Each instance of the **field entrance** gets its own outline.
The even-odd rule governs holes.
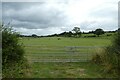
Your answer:
[[[110,44],[110,39],[89,38],[61,38],[61,40],[58,40],[58,37],[53,37],[49,38],[49,37],[47,38],[25,38],[21,39],[21,42],[24,44],[25,48],[25,56],[28,60],[30,62],[31,68],[31,72],[29,72],[30,78],[100,78],[104,77],[102,76],[100,71],[102,67],[92,63],[90,61],[92,57],[92,55],[96,54],[96,52],[100,52],[106,46]]]
[[[89,62],[94,54],[95,54],[95,52],[99,50],[100,51],[103,46],[71,46],[61,47],[57,47],[49,46],[51,47],[46,46],[42,47],[35,45],[37,46],[33,46],[35,47],[29,45],[27,48],[31,48],[31,52],[30,50],[28,54],[26,54],[26,56],[29,62],[30,60],[32,70],[31,73],[32,77],[35,78],[100,78],[102,77],[100,71],[100,69],[101,67],[95,64],[93,64],[90,62]],[[32,49],[33,47],[34,49],[34,50]]]

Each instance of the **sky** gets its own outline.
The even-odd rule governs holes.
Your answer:
[[[101,28],[106,31],[111,30],[116,30],[118,27],[118,4],[119,0],[5,0],[3,1],[2,2],[2,11],[2,21],[6,24],[10,22],[13,27],[13,29],[21,34],[28,35],[34,34],[41,35],[46,35],[64,32],[66,31],[70,31],[75,27],[79,27],[82,33],[83,31],[85,32],[97,29],[97,28]]]

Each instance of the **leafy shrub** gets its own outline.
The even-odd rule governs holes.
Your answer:
[[[19,39],[16,32],[12,31],[12,29],[11,28],[7,28],[10,26],[6,27],[8,26],[2,26],[2,60],[3,66],[8,63],[11,63],[9,64],[19,62],[19,60],[21,60],[23,58],[24,50],[22,46],[23,45],[20,45],[18,41],[19,41]]]
[[[2,70],[2,77],[5,78],[25,78],[31,76],[27,73],[30,73],[30,68],[29,64],[28,64],[26,59],[24,57],[24,59],[19,61],[19,63],[14,64],[10,65],[12,64],[8,64],[5,66],[4,67]]]
[[[118,77],[119,75],[117,74],[120,74],[120,64],[119,66],[120,58],[120,35],[118,32],[118,35],[117,33],[115,37],[114,37],[112,45],[109,46],[104,49],[106,50],[100,53],[102,54],[98,54],[94,56],[93,55],[92,61],[96,63],[96,62],[102,64],[104,67],[103,69],[102,69],[104,73],[109,73],[113,74],[113,75]],[[100,62],[101,60],[101,63]]]
[[[2,34],[2,68],[3,72],[2,70],[3,74],[2,72],[3,77],[10,77],[8,78],[12,77],[16,77],[18,76],[19,78],[20,74],[19,73],[22,69],[23,71],[23,64],[25,67],[25,63],[27,67],[27,62],[24,57],[24,49],[22,45],[20,44],[19,43],[19,37],[17,35],[19,34],[15,32],[11,29],[13,28],[10,28],[10,25],[0,25]],[[25,75],[23,74],[22,74],[23,76]]]

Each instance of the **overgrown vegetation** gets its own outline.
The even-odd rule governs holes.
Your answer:
[[[119,33],[115,35],[113,39],[112,45],[111,45],[107,47],[101,52],[100,51],[98,55],[98,52],[95,56],[94,55],[92,60],[96,63],[100,64],[104,66],[103,70],[102,68],[103,73],[111,74],[116,77],[119,77],[120,71],[120,64],[119,66],[120,58],[120,32],[117,32]]]
[[[20,44],[19,43],[19,39],[18,35],[17,37],[18,33],[14,32],[10,26],[10,24],[6,25],[2,24],[1,26],[0,24],[2,35],[2,72],[3,72],[2,74],[3,78],[12,78],[21,77],[25,77],[25,73],[28,66],[27,61],[24,57],[24,49],[22,45]]]

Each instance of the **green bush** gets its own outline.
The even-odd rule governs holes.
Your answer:
[[[3,67],[5,68],[2,68],[2,77],[5,78],[28,78],[29,77],[30,69],[29,64],[28,64],[26,59],[24,57],[24,59],[19,61],[18,63],[14,64],[10,65],[12,64],[7,64],[7,65]]]
[[[27,61],[24,57],[24,50],[23,46],[19,43],[19,39],[18,35],[17,37],[18,33],[14,32],[10,26],[11,25],[0,25],[2,34],[2,68],[3,72],[2,70],[3,74],[2,72],[3,77],[7,77],[7,78],[24,76],[23,71],[21,75],[19,72],[21,72],[21,69],[22,71],[24,66],[24,69],[27,69]]]
[[[2,26],[2,64],[3,66],[8,63],[11,63],[9,64],[14,63],[16,63],[20,61],[18,60],[22,60],[24,52],[24,50],[22,46],[23,45],[20,45],[18,41],[19,41],[19,37],[17,36],[18,34],[16,32],[12,31],[12,29],[8,26]]]
[[[120,74],[120,64],[119,66],[120,62],[120,34],[119,33],[117,34],[116,35],[113,40],[112,45],[109,46],[105,48],[103,52],[100,53],[102,54],[98,54],[94,56],[93,55],[92,61],[96,63],[101,63],[99,64],[103,65],[102,71],[106,74],[107,73],[112,74],[114,76],[118,76],[116,77],[120,76],[117,74]]]
[[[106,50],[106,58],[104,62],[104,63],[108,63],[106,64],[111,65],[111,69],[105,71],[110,72],[116,74],[114,75],[120,74],[119,71],[120,73],[120,64],[119,66],[120,58],[120,34],[119,33],[114,37],[113,44],[112,45],[107,47]],[[108,66],[106,65],[105,65],[106,67]]]

